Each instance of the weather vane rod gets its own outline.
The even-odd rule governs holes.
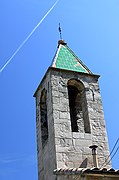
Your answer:
[[[59,29],[58,27],[60,35],[60,39],[62,40],[62,30],[60,26],[60,22],[59,25]]]

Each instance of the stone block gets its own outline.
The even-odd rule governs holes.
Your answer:
[[[62,138],[71,138],[72,137],[71,132],[63,132],[62,130],[62,132],[58,130],[55,130],[55,137]]]
[[[79,164],[82,160],[82,155],[80,153],[76,152],[70,152],[68,153],[67,154],[68,158],[70,162],[72,162],[74,163],[72,164],[77,163]]]
[[[60,104],[62,104],[68,106],[69,106],[69,100],[67,98],[61,97],[60,98]]]
[[[55,144],[60,146],[65,147],[72,146],[72,138],[55,138]]]
[[[74,152],[82,154],[81,146],[75,146],[73,143],[73,150]]]
[[[65,121],[61,123],[58,122],[54,124],[55,131],[68,132],[72,131],[71,130],[70,124],[67,120],[67,122]]]
[[[84,135],[84,139],[88,140],[92,140],[92,134],[90,133],[85,133]]]
[[[73,162],[66,161],[65,164],[67,168],[74,168]]]
[[[58,104],[60,102],[60,98],[58,97],[53,97],[52,100],[53,100],[53,104]],[[51,107],[51,104],[50,105]]]
[[[57,161],[57,168],[66,168],[65,162],[61,161]]]
[[[60,112],[60,118],[63,119],[70,119],[70,115],[69,112]]]
[[[64,123],[68,123],[70,127],[71,127],[71,120],[69,119],[59,119],[55,121],[54,120],[54,125],[55,123],[58,124],[59,123],[60,124]],[[71,129],[71,128],[70,128],[70,129]]]
[[[60,138],[60,146],[64,147],[68,147],[74,145],[72,143],[72,139],[70,138],[71,139],[65,138]]]
[[[54,110],[62,111],[62,113],[68,112],[67,111],[68,109],[66,105],[59,103],[55,104],[53,104],[53,110],[56,111]]]
[[[54,91],[58,91],[59,89],[58,90],[58,85],[54,85],[52,84],[51,90]],[[54,82],[53,81],[53,83],[54,83]]]
[[[52,97],[60,97],[59,94],[59,92],[54,90],[52,92]]]
[[[56,145],[56,152],[62,153],[71,152],[75,152],[74,146],[64,147],[62,147],[58,145]]]
[[[81,139],[79,138],[83,139],[85,137],[85,133],[73,132],[72,133],[72,137],[75,139]]]
[[[85,140],[80,139],[76,139],[74,140],[75,142],[75,146],[86,147],[90,147],[88,146],[92,145],[92,140],[87,140],[83,139]]]
[[[63,157],[62,153],[56,153],[56,160],[59,161],[63,161]]]

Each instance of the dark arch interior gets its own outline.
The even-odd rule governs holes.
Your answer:
[[[41,127],[42,141],[42,145],[44,146],[46,141],[48,138],[48,130],[47,115],[47,102],[46,104],[47,96],[47,91],[44,89],[41,94],[40,103],[40,107],[41,121]]]
[[[74,86],[69,85],[68,87],[69,101],[70,113],[71,119],[71,123],[72,131],[74,132],[78,132],[78,129],[76,117],[75,105],[75,101],[78,93],[78,89]]]
[[[79,132],[84,133],[82,132],[89,133],[90,133],[90,126],[88,114],[88,111],[86,97],[84,85],[79,81],[73,79],[68,81],[68,88],[69,102],[70,114],[71,120],[71,124],[72,132]]]

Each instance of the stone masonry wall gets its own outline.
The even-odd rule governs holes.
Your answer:
[[[89,148],[90,145],[98,145],[97,151],[99,164],[99,167],[101,167],[105,161],[105,159],[109,156],[108,141],[107,137],[105,124],[104,120],[104,116],[101,99],[97,76],[83,74],[79,73],[64,71],[59,71],[54,69],[50,69],[42,81],[37,91],[36,96],[36,116],[37,138],[38,164],[38,176],[39,180],[56,180],[56,176],[53,174],[53,170],[57,168],[65,168],[89,167],[93,167],[92,156],[91,150]],[[85,116],[85,123],[81,122],[80,127],[80,132],[72,132],[71,125],[69,102],[68,91],[67,84],[70,79],[78,80],[84,84],[85,90],[82,95],[82,102],[84,101],[82,108],[84,112],[83,116]],[[47,92],[47,98],[46,102],[47,106],[48,135],[48,138],[46,142],[44,147],[42,147],[41,127],[41,123],[40,104],[41,93],[44,88]],[[105,167],[110,169],[111,165],[110,164]],[[88,133],[86,133],[85,128],[88,129],[89,127]]]
[[[90,145],[94,145],[94,144],[98,145],[97,153],[98,155],[99,166],[100,168],[105,161],[105,160],[109,155],[108,143],[105,124],[101,98],[100,93],[98,82],[98,78],[95,76],[88,75],[79,73],[64,71],[60,71],[60,72],[53,70],[51,76],[51,86],[53,109],[53,116],[55,135],[56,156],[57,168],[62,168],[87,167],[92,167],[93,165],[91,151],[89,148]],[[70,79],[74,79],[79,80],[84,84],[85,90],[86,99],[86,103],[84,103],[84,109],[86,105],[89,113],[85,115],[87,116],[88,115],[90,126],[90,133],[88,133],[72,132],[71,127],[68,93],[67,84]],[[105,167],[111,167],[111,165],[110,164]]]

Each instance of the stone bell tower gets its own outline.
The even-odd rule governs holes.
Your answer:
[[[59,168],[90,168],[94,166],[91,151],[89,147],[93,145],[98,146],[97,151],[98,167],[100,168],[104,163],[109,154],[108,142],[105,125],[101,97],[98,82],[99,75],[96,75],[92,73],[67,45],[62,39],[58,43],[58,47],[55,56],[51,65],[48,69],[40,84],[37,89],[34,95],[36,99],[36,115],[37,137],[38,168],[38,174],[39,180],[55,180],[58,178],[53,174],[53,170]],[[112,164],[108,164],[105,168],[110,168]]]

